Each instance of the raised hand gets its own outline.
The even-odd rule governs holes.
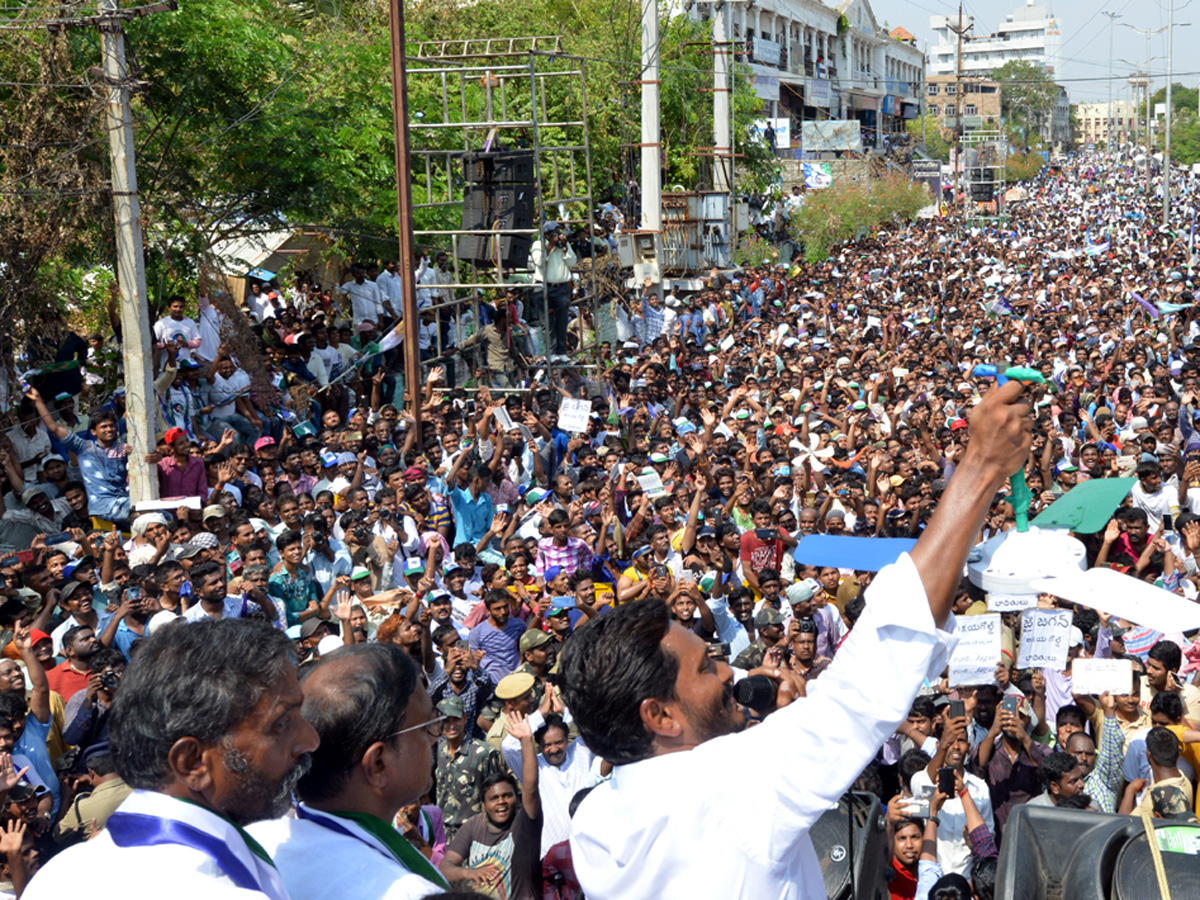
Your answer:
[[[29,766],[16,770],[13,764],[11,753],[0,752],[0,791],[6,793],[14,787],[29,770]]]
[[[510,712],[505,711],[505,715],[509,734],[518,740],[532,739],[532,730],[529,724],[528,717],[524,714],[518,711]],[[553,687],[552,685],[547,685],[547,696]]]

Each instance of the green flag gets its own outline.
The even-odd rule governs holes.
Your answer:
[[[1104,478],[1085,481],[1077,485],[1053,503],[1031,523],[1040,528],[1065,528],[1080,534],[1092,534],[1104,529],[1114,513],[1138,479],[1132,478]]]

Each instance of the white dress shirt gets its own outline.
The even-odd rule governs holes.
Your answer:
[[[258,891],[240,887],[222,870],[214,857],[195,847],[172,843],[144,846],[118,846],[108,828],[94,838],[59,853],[39,870],[22,896],[31,900],[58,900],[80,892],[82,879],[88,883],[87,894],[107,900],[161,900],[165,895],[177,900],[289,900],[277,870],[253,854],[240,834],[231,823],[203,807],[157,793],[138,790],[125,799],[118,811],[149,815],[180,822],[218,839],[262,888]]]
[[[841,796],[904,719],[926,678],[936,678],[947,664],[955,639],[935,626],[917,569],[907,554],[880,572],[867,592],[867,609],[829,668],[810,687],[809,696],[772,715],[757,727],[709,741],[689,751],[666,754],[617,768],[611,781],[596,788],[577,809],[570,840],[575,870],[588,900],[693,900],[698,897],[810,900],[826,897],[820,866],[808,833],[812,826]],[[750,780],[713,776],[738,770],[752,759],[763,765]]]
[[[540,752],[537,757],[539,778],[538,785],[543,817],[540,852],[543,859],[554,845],[568,839],[571,829],[570,802],[578,791],[597,783],[598,779],[592,768],[597,758],[580,739],[568,744],[565,760],[561,766],[551,765]],[[522,760],[519,742],[507,736],[502,745],[506,762],[514,773],[522,772]]]
[[[352,820],[341,817],[329,817],[355,837],[339,833],[307,819],[283,817],[253,824],[247,829],[274,860],[291,900],[335,900],[352,897],[356,900],[414,900],[445,890],[409,870],[376,838]],[[309,813],[320,816],[326,815],[305,807]]]
[[[366,321],[370,321],[378,326],[383,323],[383,307],[382,298],[378,286],[373,282],[364,280],[362,284],[352,280],[342,285],[337,289],[339,293],[350,298],[353,321],[356,327]]]
[[[973,856],[969,844],[964,836],[964,827],[967,822],[963,801],[956,795],[945,802],[938,813],[940,821],[938,829],[937,852],[938,860],[944,873],[957,873],[969,878],[973,864]],[[984,780],[965,772],[964,785],[988,829],[994,834],[995,828],[989,788]],[[932,799],[935,786],[924,769],[912,775],[911,788],[914,797],[926,800]]]

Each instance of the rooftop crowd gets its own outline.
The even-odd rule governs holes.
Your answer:
[[[647,284],[612,301],[621,337],[589,359],[596,324],[579,306],[578,260],[608,252],[620,215],[609,209],[583,238],[549,222],[528,284],[512,283],[472,308],[467,329],[441,253],[419,261],[422,381],[416,415],[403,407],[403,352],[392,339],[401,296],[396,265],[357,266],[340,286],[254,284],[241,310],[203,298],[173,297],[154,332],[159,508],[131,509],[123,398],[99,399],[91,374],[109,335],[76,338],[26,383],[1,448],[0,604],[0,893],[40,898],[80,889],[83,871],[137,896],[172,886],[186,897],[252,889],[278,900],[339,896],[411,898],[464,888],[495,898],[581,898],[587,886],[571,822],[623,767],[649,755],[650,733],[585,679],[599,652],[587,636],[623,607],[648,627],[683,629],[704,642],[698,665],[729,686],[749,676],[766,677],[778,693],[763,709],[732,707],[736,728],[767,729],[773,716],[801,719],[816,699],[849,708],[869,701],[873,684],[854,685],[855,624],[890,595],[869,590],[875,571],[797,562],[792,552],[812,535],[921,538],[957,477],[1000,433],[975,422],[993,382],[973,375],[978,363],[1036,368],[1046,379],[1025,389],[1033,432],[1024,470],[1035,515],[1083,481],[1130,475],[1138,480],[1102,531],[1082,535],[1089,566],[1107,566],[1196,601],[1200,584],[1200,446],[1192,243],[1195,187],[1179,177],[1172,222],[1158,225],[1160,181],[1101,155],[1081,155],[1041,173],[1004,224],[934,218],[864,236],[826,261],[713,272],[704,289],[686,296]],[[886,806],[891,897],[991,900],[1005,827],[1022,804],[1195,820],[1200,714],[1200,642],[1043,595],[1038,605],[1069,609],[1073,623],[1066,669],[1018,669],[1021,615],[1007,612],[992,680],[955,685],[939,662],[852,783]],[[1072,691],[1072,663],[1086,657],[1132,659],[1128,691],[1089,696]],[[1006,482],[992,495],[973,543],[1014,528],[1016,515]],[[770,767],[787,765],[788,746],[763,746],[768,758],[742,759],[745,792],[770,791]],[[952,590],[956,617],[987,613],[986,595],[965,578]],[[635,873],[642,852],[614,820],[609,843]],[[563,425],[576,400],[587,401],[586,429]],[[828,806],[850,783],[822,785]],[[670,680],[645,696],[676,700]],[[623,896],[609,881],[587,896]],[[781,882],[778,897],[808,896]]]

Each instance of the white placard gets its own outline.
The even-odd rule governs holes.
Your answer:
[[[135,505],[135,511],[139,512],[174,511],[181,507],[198,510],[202,508],[199,496],[188,496],[153,500],[138,501]]]
[[[1024,612],[1022,619],[1022,632],[1017,663],[1018,668],[1046,668],[1062,670],[1066,665],[1072,616],[1068,611],[1034,609]]]
[[[502,431],[506,433],[514,428],[514,424],[505,407],[503,406],[496,406],[493,411],[493,416],[497,425]]]
[[[590,401],[565,397],[561,402],[558,413],[557,422],[559,428],[563,431],[569,433],[587,433],[590,423],[591,405]]]
[[[989,592],[987,598],[987,607],[989,611],[998,612],[1022,611],[1037,607],[1038,594],[1013,594]]]
[[[732,335],[725,338],[720,342],[719,347],[723,352],[728,352],[735,345],[735,339]]]
[[[978,615],[957,617],[955,631],[958,641],[950,661],[950,682],[952,686],[994,683],[995,671],[1001,657],[1001,618],[999,614]]]
[[[661,494],[665,492],[663,483],[658,473],[651,469],[649,469],[636,476],[639,483],[645,492],[652,497]]]
[[[1124,694],[1130,692],[1132,681],[1132,661],[1128,659],[1109,659],[1077,658],[1072,664],[1072,691],[1077,694],[1093,694],[1097,695],[1107,692],[1114,694]]]

